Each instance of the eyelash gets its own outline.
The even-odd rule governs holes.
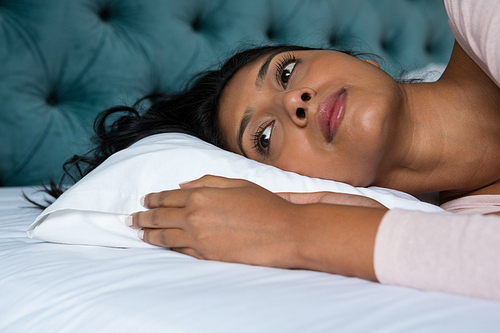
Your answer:
[[[274,119],[273,121],[262,124],[258,129],[252,136],[253,148],[257,155],[262,156],[269,154],[269,146],[267,149],[262,146],[260,140],[266,129],[271,126],[271,134],[274,124]],[[279,84],[285,89],[287,83],[283,82],[282,77],[284,69],[290,64],[293,63],[299,64],[300,60],[290,53],[285,53],[279,62],[277,62],[276,67],[276,79]]]
[[[277,62],[276,67],[276,79],[279,84],[285,89],[286,87],[286,83],[284,83],[282,79],[282,75],[284,70],[289,64],[294,63],[298,64],[300,61],[300,59],[296,58],[293,54],[289,53],[285,53],[287,54],[284,54],[281,60]]]

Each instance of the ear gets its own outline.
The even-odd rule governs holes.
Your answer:
[[[378,62],[374,60],[368,59],[364,59],[362,60],[380,69],[380,66]]]

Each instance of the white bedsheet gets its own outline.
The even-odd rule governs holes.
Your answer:
[[[401,287],[386,286],[357,279],[310,271],[275,269],[197,260],[174,252],[156,248],[139,248],[125,249],[48,243],[27,238],[26,229],[40,211],[18,208],[27,204],[21,197],[19,188],[0,188],[0,333],[56,332],[60,333],[135,332],[500,332],[500,303],[433,292],[424,292]]]

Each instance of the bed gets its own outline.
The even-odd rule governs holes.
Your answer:
[[[22,194],[39,201],[45,197],[36,190],[38,184],[60,176],[63,160],[88,149],[93,119],[100,110],[119,104],[129,104],[147,93],[177,91],[189,76],[223,58],[241,44],[294,43],[311,46],[332,46],[376,53],[385,59],[381,66],[395,77],[400,77],[401,69],[436,68],[447,62],[453,42],[442,3],[436,0],[362,0],[350,1],[258,0],[250,2],[219,0],[204,1],[147,0],[0,0],[0,186],[0,332],[354,332],[498,332],[500,328],[500,303],[449,294],[382,285],[354,278],[303,270],[290,270],[199,260],[142,242],[121,222],[130,212],[140,210],[139,197],[149,191],[173,188],[180,182],[209,173],[249,179],[275,191],[288,190],[314,191],[318,187],[373,197],[389,206],[433,211],[438,208],[401,193],[388,192],[383,189],[357,189],[338,184],[328,184],[256,165],[180,135],[150,138],[135,145],[68,192],[66,196],[42,215],[28,204]],[[114,186],[120,175],[112,168],[114,161],[133,161],[130,154],[144,160],[142,148],[160,147],[161,158],[170,161],[162,179],[138,186],[139,174],[123,187]],[[127,177],[136,166],[131,162],[120,171]],[[225,159],[228,170],[210,169]],[[249,173],[242,175],[233,170],[248,169]],[[151,170],[144,168],[139,173],[150,174]],[[182,159],[195,157],[198,163]]]
[[[140,209],[139,200],[142,195],[160,189],[172,189],[182,180],[195,178],[206,172],[223,176],[249,179],[275,191],[314,191],[318,188],[367,196],[375,199],[391,208],[404,207],[421,211],[439,212],[440,208],[420,201],[406,194],[379,188],[355,188],[345,184],[306,177],[280,170],[219,149],[187,135],[172,133],[149,137],[114,155],[69,190],[41,214],[38,210],[28,207],[22,193],[39,202],[44,195],[32,187],[14,187],[0,189],[0,293],[0,328],[2,332],[302,332],[444,332],[498,331],[500,324],[500,303],[437,292],[426,292],[403,287],[387,286],[359,279],[312,271],[279,269],[201,260],[143,243],[123,221],[127,215]],[[135,171],[133,179],[123,183],[123,177]],[[178,164],[191,167],[178,168]]]
[[[21,209],[27,205],[21,194],[33,192],[29,187],[0,188],[0,331],[4,333],[57,332],[338,332],[498,332],[500,325],[500,303],[435,292],[424,292],[402,287],[386,286],[358,279],[310,271],[278,269],[198,260],[165,249],[137,248],[125,249],[93,246],[56,244],[26,238],[26,230],[40,212],[30,209]]]

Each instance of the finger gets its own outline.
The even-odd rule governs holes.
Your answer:
[[[279,193],[276,193],[277,195],[290,202],[296,204],[303,204],[316,203],[320,201],[323,196],[323,192],[305,193],[304,193],[283,192]]]
[[[154,208],[163,207],[180,208],[185,207],[188,198],[190,193],[188,191],[176,189],[177,190],[162,191],[160,192],[147,194],[144,198],[143,206],[146,208]]]
[[[198,187],[213,187],[222,188],[237,187],[241,187],[246,185],[253,184],[252,183],[242,179],[236,179],[223,177],[219,176],[210,175],[206,175],[194,181],[184,183],[179,185],[182,189],[186,189]]]
[[[313,193],[278,193],[276,194],[292,203],[298,204],[321,203],[354,206],[360,206],[378,208],[387,208],[378,202],[365,196],[332,192],[315,192]]]
[[[186,234],[183,230],[174,228],[170,229],[155,229],[143,228],[142,240],[147,243],[163,247],[176,248],[183,248],[188,246],[188,241],[186,238]]]
[[[323,194],[319,200],[320,203],[332,203],[341,205],[356,206],[360,206],[378,208],[386,208],[377,201],[373,199],[359,195],[352,194],[348,194],[329,192],[323,192]]]
[[[182,221],[184,221],[185,215],[185,211],[181,208],[157,208],[155,209],[151,209],[147,211],[135,213],[130,216],[132,218],[128,220],[128,225],[133,228],[151,228],[155,229],[170,228],[181,228],[183,225]]]

